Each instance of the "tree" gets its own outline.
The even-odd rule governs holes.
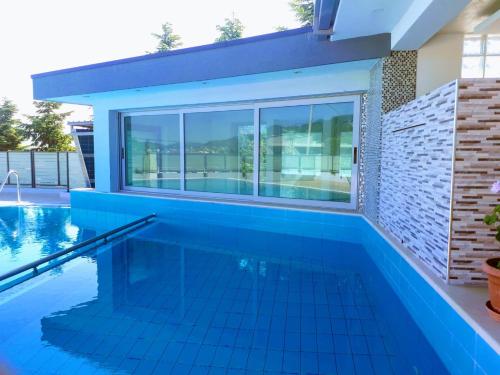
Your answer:
[[[275,31],[279,32],[288,30],[289,29],[285,26],[283,26],[279,25],[281,26],[276,26],[275,29]]]
[[[29,123],[23,124],[22,127],[25,137],[31,141],[31,145],[34,150],[41,151],[70,151],[74,150],[72,143],[72,137],[68,134],[64,134],[64,124],[66,119],[72,112],[59,112],[61,105],[60,103],[39,101],[34,103],[36,110],[36,115],[32,116],[25,116],[29,119]]]
[[[182,44],[181,37],[178,35],[173,33],[173,29],[171,23],[165,22],[167,23],[162,24],[162,30],[161,34],[152,33],[152,34],[157,40],[158,38],[158,43],[156,48],[156,52],[160,52],[169,51],[177,48],[183,45]]]
[[[14,118],[18,110],[15,104],[11,101],[6,98],[5,97],[0,105],[0,151],[15,150],[21,148],[22,138],[22,133],[19,127],[22,123],[20,121]]]
[[[237,39],[241,38],[243,33],[244,27],[241,21],[233,14],[231,18],[225,18],[223,25],[217,25],[216,28],[218,32],[219,30],[220,36],[214,41],[220,42]]]
[[[294,12],[297,20],[304,26],[310,26],[313,24],[314,12],[314,0],[290,0],[289,5]]]

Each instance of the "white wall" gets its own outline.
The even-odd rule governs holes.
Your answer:
[[[445,84],[459,78],[461,74],[461,66],[463,43],[463,34],[459,33],[444,33],[437,34],[422,47],[418,50],[417,69],[417,80],[416,93],[417,97],[424,95]]]

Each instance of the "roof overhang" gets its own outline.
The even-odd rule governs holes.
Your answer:
[[[358,37],[383,33],[390,33],[392,41],[391,49],[396,50],[413,50],[418,49],[462,12],[472,0],[345,0],[341,1],[329,0],[316,0],[314,24],[314,30],[318,30],[325,34],[331,34],[331,40],[336,41]]]
[[[33,75],[34,98],[38,100],[47,100],[69,96],[82,95],[155,86],[194,82],[288,70],[385,57],[390,54],[390,34],[381,34],[338,41],[318,40],[310,27],[296,29],[230,41],[113,61]]]
[[[316,0],[314,8],[314,16],[313,29],[315,34],[324,35],[331,35],[334,29],[337,14],[340,2],[340,0]]]

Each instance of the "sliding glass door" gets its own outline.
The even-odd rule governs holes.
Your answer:
[[[264,108],[260,110],[260,156],[259,179],[259,196],[322,201],[349,202],[351,194],[353,121],[354,108],[353,103],[333,103],[331,104],[317,104]]]
[[[189,113],[185,114],[184,122],[185,130],[185,189],[189,191],[249,195],[253,194],[253,157],[254,139],[253,110],[236,110],[234,111],[222,111]]]
[[[179,115],[174,114],[156,115],[124,116],[124,122],[125,170],[125,186],[180,190],[180,150],[179,127]]]
[[[359,116],[359,96],[346,97],[311,99],[256,103],[235,107],[230,105],[195,109],[182,108],[178,110],[128,113],[122,114],[123,164],[123,188],[127,190],[146,190],[158,192],[162,191],[194,196],[232,197],[256,201],[285,202],[311,205],[356,208],[357,170],[357,148]]]

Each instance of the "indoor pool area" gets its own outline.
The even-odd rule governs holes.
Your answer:
[[[59,272],[42,279],[19,294],[11,293],[4,299],[0,293],[0,360],[7,373],[65,373],[245,374],[448,374],[446,367],[360,243],[211,224],[189,225],[167,220],[157,221],[89,252],[64,264]],[[92,212],[85,212],[84,217],[93,217]]]

